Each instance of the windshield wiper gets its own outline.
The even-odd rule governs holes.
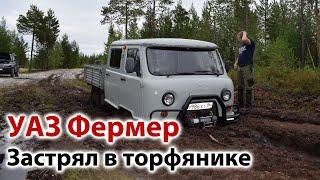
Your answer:
[[[181,72],[183,73],[179,73],[171,74],[167,75],[167,77],[178,75],[198,75],[196,73],[190,72]]]
[[[196,73],[212,73],[212,71],[204,70],[203,71],[199,70],[200,71],[193,71]]]
[[[205,75],[213,75],[220,76],[221,74],[210,71],[202,70],[204,71],[195,71],[195,73],[205,73]]]

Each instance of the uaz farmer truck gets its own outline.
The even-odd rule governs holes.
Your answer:
[[[130,112],[134,119],[142,119],[146,120],[155,119],[159,120],[164,119],[177,119],[183,124],[189,126],[209,126],[219,123],[237,121],[239,116],[238,109],[234,104],[234,89],[232,80],[228,77],[225,66],[219,53],[217,45],[212,43],[194,40],[180,39],[145,39],[141,40],[124,40],[113,42],[110,47],[108,59],[106,65],[89,65],[85,66],[85,81],[92,86],[92,95],[97,99],[107,103],[118,109],[122,108]]]

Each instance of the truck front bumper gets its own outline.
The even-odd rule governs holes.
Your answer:
[[[150,119],[153,119],[153,115],[157,113],[164,114],[172,112],[174,112],[178,113],[178,115],[176,119],[186,126],[192,127],[197,126],[210,126],[218,124],[224,124],[229,123],[236,122],[239,120],[240,116],[237,105],[233,105],[230,109],[232,110],[227,112],[227,108],[222,100],[219,96],[215,96],[210,95],[206,96],[192,96],[188,98],[188,99],[184,105],[181,109],[161,109],[153,111],[150,115]],[[190,111],[188,111],[189,104],[193,103],[196,102],[215,102],[216,106],[214,110],[215,113],[210,112],[209,114],[200,113],[196,112],[196,116],[190,116]],[[162,117],[163,120],[167,117]]]
[[[13,68],[10,67],[0,67],[0,74],[10,74],[11,73],[11,69]]]

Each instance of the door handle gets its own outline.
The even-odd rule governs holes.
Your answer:
[[[121,81],[126,81],[126,78],[120,78]]]
[[[110,74],[108,73],[106,73],[106,76],[110,76]]]

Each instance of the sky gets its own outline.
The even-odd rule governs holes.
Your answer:
[[[38,6],[42,11],[46,11],[50,8],[53,9],[60,22],[60,37],[66,33],[69,37],[70,40],[75,40],[79,45],[81,52],[88,55],[93,54],[99,54],[104,52],[104,44],[107,40],[108,34],[108,26],[100,23],[102,18],[101,13],[101,8],[108,4],[109,0],[1,0],[0,13],[0,18],[3,17],[7,20],[7,27],[11,30],[16,30],[16,21],[21,13],[25,15],[31,4]],[[192,3],[193,3],[197,11],[200,13],[205,0],[182,0],[183,6],[188,9],[190,8]],[[28,43],[31,47],[31,35],[24,35],[25,39]]]

